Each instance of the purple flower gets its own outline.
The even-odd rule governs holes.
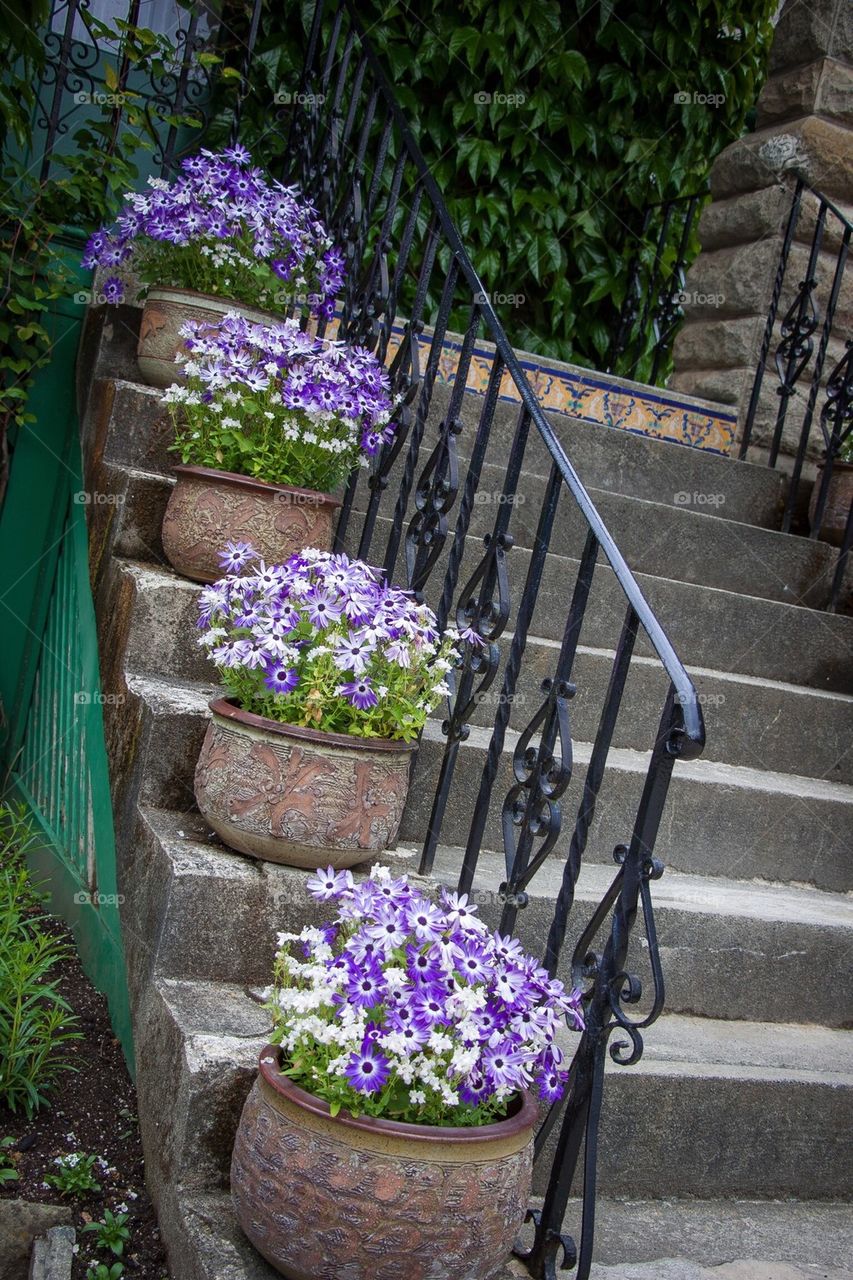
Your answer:
[[[310,592],[305,601],[309,619],[313,625],[319,629],[324,629],[334,624],[340,619],[342,608],[334,592],[329,589],[316,587]]]
[[[390,1073],[390,1065],[388,1059],[381,1053],[373,1049],[352,1053],[344,1072],[346,1077],[357,1091],[364,1093],[374,1093],[379,1091],[387,1080]]]
[[[381,1002],[386,990],[386,985],[378,965],[358,970],[353,975],[347,988],[347,998],[350,1003],[356,1006],[369,1008]]]
[[[386,950],[390,950],[401,945],[405,941],[406,933],[403,922],[395,911],[389,908],[381,908],[377,915],[375,923],[367,927],[366,934]]]
[[[103,294],[107,303],[112,304],[118,304],[122,302],[124,298],[124,284],[118,277],[110,276],[104,281],[103,288]]]
[[[436,988],[428,988],[417,991],[412,1000],[411,1005],[416,1023],[422,1026],[428,1027],[445,1022],[448,1018],[445,1001]]]
[[[299,683],[298,670],[285,664],[273,664],[267,667],[263,683],[272,692],[279,695],[286,695],[292,692]]]
[[[438,907],[425,900],[419,900],[410,906],[406,914],[406,921],[409,927],[421,942],[431,942],[440,938],[446,927],[446,922]]]
[[[237,573],[253,560],[257,558],[257,553],[250,543],[244,542],[228,542],[224,550],[218,553],[218,559],[221,566],[229,573]]]
[[[412,978],[420,984],[429,986],[439,983],[445,975],[440,963],[440,958],[431,950],[426,952],[411,944],[407,949],[407,969]]]
[[[503,1040],[493,1047],[488,1047],[483,1054],[483,1061],[486,1078],[494,1089],[519,1089],[525,1087],[529,1080],[528,1074],[525,1069],[525,1056],[519,1052],[512,1040]]]
[[[350,870],[337,871],[330,865],[325,871],[317,870],[314,875],[306,883],[306,888],[316,900],[323,901],[343,896],[353,888],[353,876]]]
[[[487,980],[491,971],[492,965],[486,951],[476,943],[467,942],[463,947],[461,955],[457,961],[456,966],[469,983],[475,984]]]
[[[363,676],[357,680],[343,684],[336,689],[336,693],[347,698],[350,702],[360,710],[366,710],[378,704],[378,698],[372,687],[372,683],[369,676]]]

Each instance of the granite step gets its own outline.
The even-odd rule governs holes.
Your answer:
[[[659,857],[679,871],[738,879],[762,878],[776,882],[795,882],[835,889],[851,889],[853,789],[850,785],[701,760],[677,763],[658,844]],[[194,808],[193,773],[208,719],[207,703],[215,691],[212,685],[186,685],[160,678],[129,675],[125,686],[139,708],[134,740],[146,744],[138,794],[142,804],[188,812]],[[612,748],[585,856],[589,862],[610,864],[613,848],[630,836],[648,764],[647,754],[624,748]],[[461,745],[454,785],[447,808],[441,838],[450,845],[465,845],[489,738],[485,730],[473,726],[468,740]],[[438,723],[430,720],[425,728],[399,836],[403,844],[421,845],[427,826],[444,743]],[[517,735],[509,732],[494,789],[484,840],[486,848],[503,848],[499,807],[513,783],[512,754]],[[574,742],[575,773],[561,803],[565,820],[553,856],[566,857],[589,754],[589,744]]]
[[[836,1028],[853,1022],[838,993],[850,983],[853,946],[853,902],[849,897],[805,888],[668,871],[652,888],[669,1011],[723,1019],[760,1019],[766,1022],[813,1021]],[[277,933],[326,920],[329,908],[314,902],[304,889],[308,872],[235,853],[211,834],[200,815],[145,808],[140,812],[132,860],[123,869],[123,931],[137,970],[176,979],[264,985],[270,980]],[[541,955],[561,881],[563,865],[554,858],[543,866],[529,886],[530,902],[518,919],[516,932],[530,952]],[[615,874],[614,866],[587,864],[582,867],[564,951],[564,973],[574,945]],[[434,895],[439,885],[455,886],[462,863],[461,848],[440,847],[431,876],[417,877],[418,857],[399,850],[380,858]],[[500,889],[505,877],[504,855],[482,850],[472,895],[489,926],[498,927],[502,908]],[[630,961],[649,990],[651,986],[646,940],[639,925]],[[750,980],[742,981],[747,961]]]

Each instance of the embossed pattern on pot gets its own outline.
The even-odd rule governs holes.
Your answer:
[[[195,793],[201,814],[223,841],[242,852],[271,861],[313,868],[320,866],[351,867],[387,849],[395,839],[405,803],[414,744],[346,737],[279,723],[239,710],[225,699],[212,701],[213,721],[207,731],[195,773]]]
[[[467,1131],[473,1142],[456,1145],[450,1137],[460,1131],[447,1129],[448,1142],[419,1140],[410,1134],[417,1126],[385,1124],[375,1133],[309,1114],[290,1097],[259,1078],[247,1099],[237,1136],[231,1170],[232,1197],[239,1222],[256,1249],[289,1280],[425,1280],[492,1280],[501,1275],[526,1211],[531,1175],[533,1114],[488,1127],[490,1133],[506,1127],[508,1137],[477,1142],[478,1130]],[[430,1139],[443,1132],[431,1129]]]
[[[304,548],[330,549],[334,517],[340,504],[334,496],[291,486],[277,485],[228,472],[179,465],[175,467],[176,484],[170,496],[164,517],[162,535],[164,550],[174,568],[185,577],[211,584],[224,574],[218,556],[228,542],[250,542],[267,563],[281,563]]]

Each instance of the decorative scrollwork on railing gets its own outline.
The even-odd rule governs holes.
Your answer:
[[[562,1113],[554,1168],[562,1173],[550,1181],[541,1211],[530,1209],[526,1220],[534,1225],[534,1242],[529,1250],[515,1250],[532,1275],[556,1280],[558,1254],[563,1250],[563,1264],[578,1267],[578,1279],[589,1277],[594,1234],[599,1120],[603,1096],[605,1055],[618,1066],[630,1067],[641,1059],[644,1048],[642,1031],[656,1020],[663,1008],[664,988],[649,882],[660,878],[664,869],[661,861],[643,852],[641,841],[633,839],[630,846],[618,845],[613,855],[620,868],[579,939],[572,958],[572,980],[580,989],[586,1027],[574,1059],[566,1099],[553,1105],[535,1138],[538,1155]],[[644,990],[640,977],[626,969],[628,945],[640,903],[652,973],[653,993],[651,1009],[641,1018],[632,1017],[629,1010],[640,1003]],[[584,1173],[580,1231],[577,1244],[562,1228],[573,1172],[582,1149]],[[610,929],[604,946],[598,951],[593,944],[610,916]],[[627,1038],[611,1040],[622,1032]]]
[[[464,426],[460,416],[448,414],[442,421],[437,442],[424,467],[414,492],[415,514],[410,522],[405,541],[407,580],[410,589],[417,593],[422,590],[444,547],[448,530],[448,514],[456,499],[459,488],[458,455],[456,441]]]
[[[515,896],[515,906],[526,906],[526,896],[519,893],[519,873],[530,871],[529,863],[534,841],[542,841],[536,852],[536,867],[551,852],[559,836],[562,824],[562,811],[558,802],[571,780],[573,765],[572,739],[569,712],[569,700],[575,696],[576,687],[567,680],[546,678],[541,687],[546,696],[536,713],[519,736],[513,754],[513,771],[516,782],[505,797],[502,808],[502,830],[509,881],[505,890]]]
[[[848,339],[845,344],[845,353],[830,374],[825,387],[825,400],[820,417],[820,427],[829,457],[837,457],[843,445],[853,430],[853,339]]]
[[[452,673],[454,689],[450,713],[442,725],[442,731],[450,743],[467,740],[470,728],[468,722],[479,702],[492,684],[500,663],[500,649],[497,641],[504,629],[510,613],[510,594],[506,558],[513,545],[513,537],[506,533],[484,536],[484,554],[475,572],[460,593],[456,614],[456,625],[465,641],[461,665]]]
[[[813,335],[818,323],[818,314],[814,299],[814,291],[817,281],[810,275],[799,284],[797,293],[781,324],[781,339],[775,354],[775,361],[779,383],[776,394],[786,399],[794,393],[796,385],[812,354],[814,345]]]

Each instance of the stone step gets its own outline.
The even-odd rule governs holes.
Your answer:
[[[701,760],[676,764],[656,851],[664,863],[684,872],[741,879],[757,877],[777,882],[798,882],[845,890],[853,888],[853,786]],[[585,856],[592,863],[609,863],[614,846],[630,837],[648,766],[648,754],[614,747],[610,753]],[[475,726],[460,748],[453,786],[440,837],[447,844],[466,845],[490,735]],[[430,720],[425,728],[399,835],[404,843],[418,843],[427,828],[444,745],[439,726]],[[582,795],[589,745],[574,742],[574,775],[560,802],[563,816],[562,829],[554,848],[555,856],[566,857]],[[483,843],[486,848],[503,848],[500,815],[502,801],[514,784],[511,755],[518,737],[509,731],[495,784]]]
[[[853,694],[853,618],[690,583],[638,574],[636,581],[679,657],[687,665]],[[617,642],[625,616],[626,598],[603,557],[596,569],[581,633],[581,642],[591,647],[612,648]],[[580,561],[549,553],[543,571],[536,612],[536,631],[546,639],[561,640]],[[508,559],[511,602],[510,629],[525,580],[531,554],[525,547],[513,547]],[[467,537],[455,599],[480,564],[483,553],[481,541]],[[426,601],[433,602],[442,585],[442,567],[448,544],[425,589]],[[392,524],[381,516],[377,521],[376,547],[383,550]],[[637,653],[648,656],[654,652],[642,632],[637,641]],[[402,553],[398,558],[393,580],[405,582]],[[357,539],[348,537],[344,548],[353,555],[357,548]]]
[[[704,451],[559,414],[546,414],[584,486],[668,506],[689,505],[698,510],[715,508],[728,519],[771,529],[778,528],[788,480],[780,472]],[[110,381],[115,388],[115,408],[119,420],[125,424],[124,461],[148,469],[156,458],[168,463],[169,417],[161,405],[159,392],[132,380],[132,364],[124,354],[117,364],[115,379],[108,378],[108,363],[102,360],[93,368],[97,378],[91,403],[98,404],[98,437],[106,426],[102,415],[113,395],[103,390]],[[506,465],[518,417],[518,406],[502,400],[496,406],[486,458],[495,465]],[[469,458],[484,399],[468,392],[463,399],[460,415],[464,427],[457,441],[460,457]],[[449,408],[451,388],[436,383],[430,405],[419,465],[426,463],[435,429]],[[534,428],[525,453],[524,468],[532,474],[548,474],[551,460],[547,450]],[[396,465],[401,475],[405,452]]]
[[[657,852],[666,864],[685,872],[739,879],[757,878],[846,890],[851,889],[851,833],[853,829],[853,786],[701,760],[676,764]],[[149,743],[139,791],[140,802],[154,807],[187,811],[193,809],[193,773],[207,722],[207,704],[214,688],[130,675],[126,687],[144,709],[145,741]],[[647,754],[613,747],[589,835],[586,861],[609,865],[614,847],[630,836],[648,765]],[[465,845],[488,743],[488,733],[476,726],[461,747],[441,837],[446,844]],[[440,725],[431,720],[424,731],[400,832],[401,842],[420,846],[427,828],[443,747]],[[484,840],[485,848],[503,848],[499,807],[513,783],[512,754],[517,735],[509,732],[494,789]],[[566,857],[581,793],[589,744],[574,742],[575,774],[561,801],[564,823],[554,851],[556,857]]]
[[[803,1188],[806,1169],[810,1200],[833,1200],[847,1194],[850,1150],[849,1108],[853,1094],[853,1033],[810,1026],[731,1022],[665,1014],[646,1034],[644,1056],[630,1069],[608,1062],[599,1149],[599,1187],[603,1195],[630,1195],[640,1182],[647,1196],[743,1197],[772,1199],[796,1196]],[[160,979],[153,989],[137,1033],[138,1089],[149,1180],[156,1201],[166,1178],[183,1193],[227,1188],[230,1151],[242,1104],[254,1076],[256,1056],[267,1033],[266,1014],[239,986]],[[549,1162],[547,1154],[533,1185],[540,1192]]]
[[[701,699],[708,737],[703,758],[781,772],[797,772],[834,781],[853,782],[853,697],[733,674],[700,670],[693,673]],[[205,682],[215,679],[215,671],[197,642],[197,600],[201,587],[155,564],[124,560],[114,568],[127,581],[129,617],[126,642],[126,667],[136,673]],[[613,744],[642,750],[647,747],[666,694],[667,681],[659,663],[650,658],[634,657]],[[571,704],[573,734],[582,741],[593,739],[605,697],[614,656],[613,651],[581,646],[572,676],[578,690]],[[541,681],[554,673],[559,647],[556,640],[530,638],[511,710],[511,726],[521,731],[541,703]],[[473,723],[490,727],[501,697],[503,667],[471,719]],[[512,638],[511,632],[504,636],[503,655],[505,661]]]
[[[678,655],[689,666],[725,671],[797,685],[853,693],[853,618],[779,601],[638,573],[637,582],[664,627]],[[166,483],[158,484],[155,472],[100,468],[101,481],[123,486],[117,495],[122,501],[93,506],[93,542],[103,548],[111,536],[115,552],[163,564],[158,525],[169,494]],[[625,598],[603,556],[597,569],[581,641],[588,646],[607,649],[615,646],[624,616]],[[549,554],[539,595],[547,606],[537,611],[537,628],[545,639],[560,639],[579,562],[571,557]],[[529,564],[530,550],[518,545],[508,557],[511,604],[510,628]],[[482,541],[472,535],[467,538],[455,597],[474,573],[483,555]],[[427,599],[435,604],[450,547],[448,541],[426,588]],[[379,516],[372,557],[381,559],[392,522]],[[638,640],[638,654],[651,655],[652,649],[642,634]],[[359,541],[354,534],[346,539],[347,551],[355,555]],[[395,580],[405,582],[403,555],[399,556]],[[102,522],[109,524],[109,532],[102,531]]]
[[[665,504],[590,487],[587,492],[632,571],[820,609],[828,602],[838,550],[820,541],[774,531],[727,518],[724,493],[681,492],[681,505]],[[533,547],[548,473],[523,472],[511,508],[509,530],[518,546]],[[564,489],[561,495],[550,547],[556,554],[579,557],[583,549],[588,526],[574,498]],[[470,535],[481,538],[492,530],[501,501],[505,466],[488,463],[483,467],[470,527]],[[383,496],[379,511],[391,518],[399,490],[392,483]],[[356,508],[364,512],[369,495],[366,480],[362,478],[356,497]],[[458,502],[450,514],[451,532],[455,525]]]
[[[664,501],[652,501],[590,485],[590,495],[633,571],[819,608],[827,602],[836,556],[828,544],[778,533],[730,518],[723,491],[680,490]],[[168,451],[171,424],[155,390],[128,383],[100,382],[96,388],[94,414],[96,436],[103,444],[101,459],[112,468],[103,482],[124,492],[123,502],[149,512],[154,474],[169,475],[176,456]],[[548,458],[539,454],[522,475],[509,527],[519,546],[533,546],[539,507],[548,470]],[[470,533],[477,540],[491,529],[500,497],[506,458],[498,441],[488,451],[497,461],[485,463]],[[551,546],[556,554],[580,555],[587,528],[573,497],[563,492]],[[128,494],[125,483],[115,469],[128,466],[138,477],[139,497]],[[399,488],[391,483],[380,506],[384,516],[391,517]],[[143,521],[140,511],[135,524],[145,523],[152,548],[160,544],[154,515]],[[363,510],[367,486],[361,482],[356,506]],[[432,446],[432,430],[428,427],[423,453],[424,461]],[[376,541],[373,548],[378,555],[383,543]],[[169,490],[160,491],[164,507]],[[682,446],[662,445],[686,453]]]
[[[828,1026],[844,1026],[850,1016],[837,994],[849,982],[853,919],[853,903],[843,896],[807,889],[668,872],[652,888],[666,987],[666,1007],[670,1011],[724,1019],[761,1019],[766,1022],[813,1021]],[[136,870],[128,869],[122,924],[134,952],[148,947],[158,974],[173,979],[266,985],[271,975],[277,932],[324,922],[329,908],[314,902],[305,890],[306,871],[256,860],[231,851],[211,835],[199,815],[144,809],[134,839]],[[516,932],[530,952],[541,955],[561,881],[562,864],[550,859],[530,883],[530,904],[519,916]],[[588,864],[581,871],[561,969],[566,974],[573,946],[613,877],[615,868]],[[499,891],[505,876],[503,855],[482,851],[472,896],[489,926],[498,928],[502,906]],[[433,895],[439,884],[455,886],[462,860],[462,849],[441,848],[431,877],[416,877],[417,857],[385,856]],[[638,924],[630,965],[651,989],[646,942]],[[749,982],[742,981],[745,961],[749,966]]]
[[[837,1264],[853,1250],[853,1215],[847,1205],[805,1201],[685,1200],[619,1200],[599,1197],[596,1206],[595,1258],[589,1280],[849,1280],[850,1271]],[[252,1249],[236,1222],[228,1193],[189,1194],[180,1208],[179,1228],[168,1242],[172,1272],[186,1280],[276,1280],[278,1274]],[[581,1202],[572,1200],[563,1229],[578,1238]],[[522,1263],[511,1262],[506,1277],[530,1277]],[[809,1261],[800,1262],[806,1240]]]

